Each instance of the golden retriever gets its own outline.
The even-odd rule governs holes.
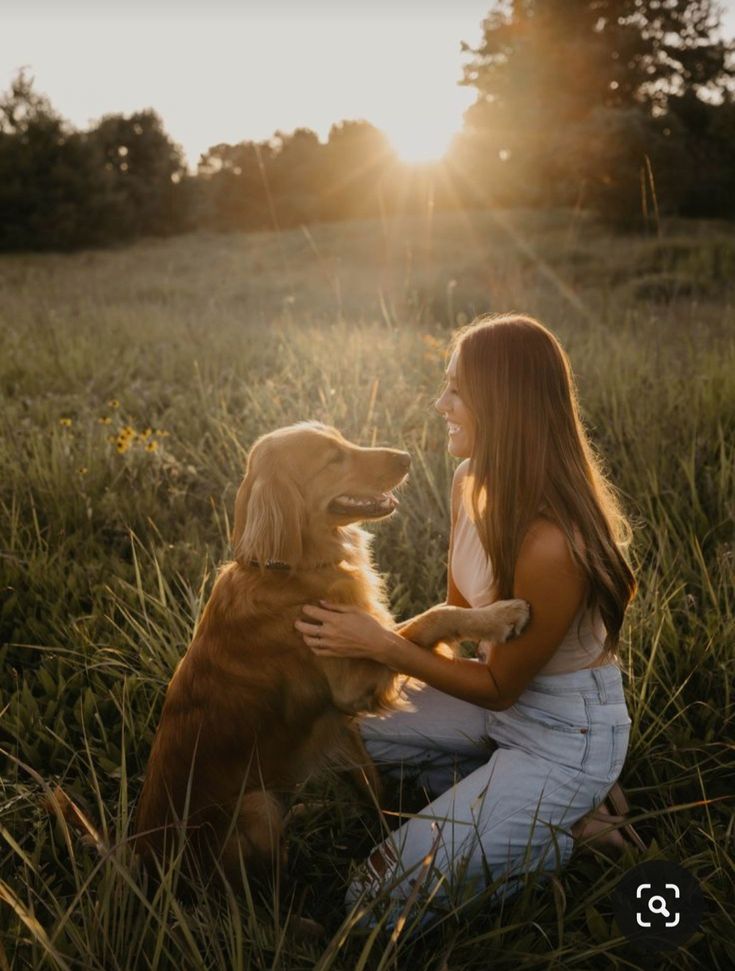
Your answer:
[[[375,661],[314,656],[293,625],[305,603],[322,599],[359,606],[387,626],[393,626],[382,581],[370,560],[370,535],[356,523],[388,517],[399,503],[392,491],[405,480],[411,457],[405,452],[387,448],[363,448],[349,442],[336,429],[314,422],[302,422],[262,436],[253,444],[236,498],[232,541],[236,559],[222,566],[190,645],[171,678],[151,753],[135,822],[135,846],[149,866],[183,845],[187,857],[211,870],[215,860],[229,881],[237,880],[242,866],[256,869],[284,862],[283,829],[287,796],[329,759],[364,768],[368,783],[377,789],[377,776],[357,730],[356,717],[395,707],[404,678]],[[464,610],[465,621],[482,612],[482,635],[501,642],[520,630],[529,614],[524,601],[505,601],[479,611]],[[449,635],[465,636],[455,608],[442,608],[414,620],[406,628],[417,641],[432,647],[434,634],[444,624]]]

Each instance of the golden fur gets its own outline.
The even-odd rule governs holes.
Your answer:
[[[396,673],[375,662],[315,657],[293,625],[304,603],[326,599],[358,606],[392,627],[382,583],[370,560],[369,534],[353,524],[357,518],[379,518],[392,510],[337,509],[329,504],[339,495],[378,496],[403,481],[410,461],[408,454],[391,449],[357,448],[327,426],[303,423],[263,436],[253,446],[236,500],[233,536],[235,559],[222,568],[189,647],[170,681],[150,758],[136,818],[136,845],[144,858],[161,857],[173,823],[186,817],[186,842],[199,860],[214,853],[229,877],[239,870],[241,854],[246,864],[268,863],[279,850],[283,816],[283,797],[330,756],[371,767],[354,724],[354,715],[388,708],[397,700]]]
[[[329,758],[363,768],[369,784],[377,787],[377,778],[354,721],[357,715],[388,709],[396,705],[402,677],[375,661],[315,656],[293,626],[304,604],[325,599],[362,608],[388,627],[393,627],[381,578],[374,569],[369,550],[370,535],[355,523],[390,515],[397,501],[389,492],[404,480],[411,459],[405,452],[384,448],[361,448],[345,440],[336,430],[317,423],[300,423],[260,437],[249,452],[246,473],[236,497],[233,536],[235,559],[222,567],[192,641],[170,680],[136,816],[136,847],[146,861],[163,860],[183,835],[188,858],[210,869],[216,859],[229,880],[238,875],[241,865],[259,867],[283,858],[284,798]],[[523,622],[524,612],[499,604],[483,613],[482,633],[503,641]],[[431,629],[419,619],[409,624],[412,638],[426,643],[443,622],[448,634],[463,635],[454,607],[451,614],[430,611]],[[344,497],[374,497],[374,504],[358,506]]]

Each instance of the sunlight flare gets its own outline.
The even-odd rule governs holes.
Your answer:
[[[408,164],[424,164],[439,161],[444,157],[456,132],[447,130],[432,119],[427,119],[423,124],[415,120],[408,123],[399,131],[391,130],[386,133],[393,148],[401,161]]]

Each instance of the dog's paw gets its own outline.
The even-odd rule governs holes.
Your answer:
[[[530,606],[527,601],[519,599],[513,599],[495,604],[496,614],[495,618],[499,627],[497,642],[504,643],[521,634],[526,627],[530,619]]]

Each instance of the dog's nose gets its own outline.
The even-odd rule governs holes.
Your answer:
[[[408,469],[411,463],[411,458],[409,453],[405,452],[398,452],[397,456],[400,462],[404,469]]]

